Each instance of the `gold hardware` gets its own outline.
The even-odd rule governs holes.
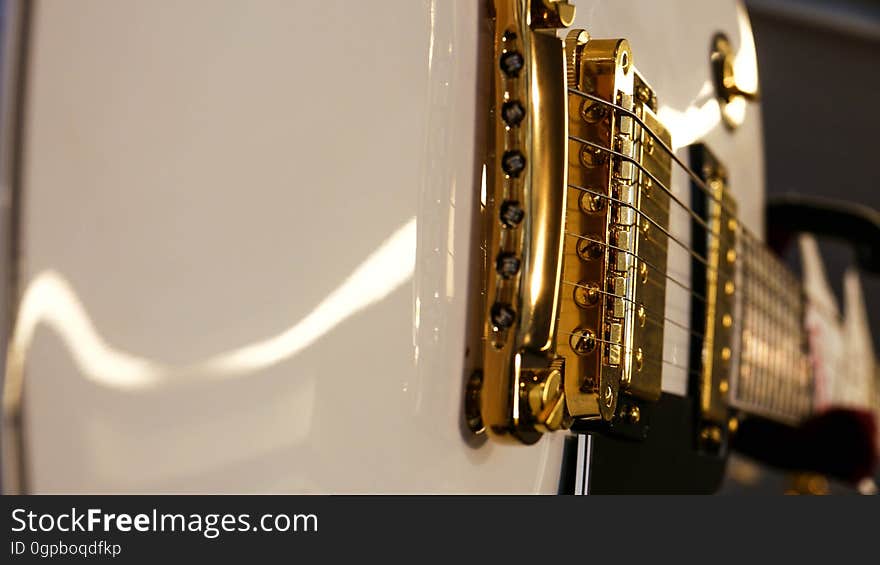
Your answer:
[[[715,90],[724,123],[730,129],[736,129],[744,119],[744,111],[746,102],[758,100],[758,91],[741,87],[735,74],[734,54],[728,38],[724,34],[719,34],[714,37],[710,57]]]
[[[571,233],[590,234],[586,240],[567,238],[563,266],[564,278],[595,283],[604,297],[594,308],[584,309],[578,299],[561,302],[560,327],[593,328],[599,338],[595,350],[586,355],[566,355],[569,337],[557,337],[557,351],[567,359],[566,400],[572,417],[614,419],[620,392],[653,402],[660,396],[660,370],[647,362],[662,359],[663,324],[647,324],[647,309],[662,322],[665,310],[665,277],[653,285],[640,284],[648,281],[648,263],[665,272],[668,241],[663,237],[651,237],[655,230],[668,229],[668,194],[652,190],[651,176],[667,184],[671,178],[671,160],[667,153],[653,150],[654,140],[632,117],[598,101],[570,91],[568,108],[571,139],[568,150],[578,158],[570,160],[569,176],[572,186],[587,187],[591,198],[579,197],[580,206],[567,208],[566,227]],[[620,105],[635,113],[668,144],[672,140],[656,116],[656,94],[636,70],[628,42],[621,39],[592,39],[582,30],[571,30],[565,42],[569,87]],[[597,147],[610,147],[627,158],[613,155]],[[590,253],[590,242],[608,243]],[[596,197],[606,200],[605,207],[595,206]],[[578,141],[587,139],[597,145]]]
[[[603,164],[606,160],[606,154],[599,149],[585,145],[580,150],[579,157],[580,155],[580,161],[583,166],[589,168],[597,167]]]
[[[641,418],[640,413],[640,408],[637,406],[631,406],[627,414],[629,422],[635,424],[639,422]]]
[[[714,425],[710,425],[702,428],[700,435],[701,439],[706,442],[717,445],[721,443],[722,437],[722,433],[720,427]]]
[[[576,245],[577,254],[579,258],[585,261],[591,261],[600,258],[604,250],[603,246],[595,240],[582,238],[584,239],[579,239]]]
[[[528,378],[524,380],[524,395],[531,414],[534,420],[533,424],[540,432],[554,431],[567,426],[567,412],[565,408],[563,384],[563,361],[558,359],[546,370],[531,373]]]
[[[490,159],[486,167],[486,204],[484,212],[484,246],[491,267],[497,261],[504,270],[485,269],[482,364],[483,370],[479,407],[480,417],[488,435],[498,440],[532,443],[560,420],[556,411],[533,413],[526,389],[552,390],[554,382],[563,381],[564,366],[557,367],[558,373],[545,373],[555,361],[558,308],[560,299],[563,226],[567,194],[568,126],[565,63],[562,42],[552,29],[566,25],[574,16],[574,7],[565,1],[535,0],[495,0],[492,57]],[[512,276],[511,256],[517,260],[516,276]]]
[[[727,281],[725,284],[724,291],[725,289],[725,294],[730,295],[734,294],[735,290],[735,285],[733,281]]]
[[[571,349],[578,355],[587,355],[593,352],[596,346],[596,337],[593,331],[588,329],[578,328],[571,333],[570,340]]]
[[[734,317],[734,300],[737,252],[737,235],[735,219],[736,205],[729,194],[723,168],[705,147],[700,145],[703,176],[710,191],[706,197],[708,212],[707,217],[706,290],[705,297],[706,319],[703,334],[702,365],[699,378],[700,398],[700,418],[704,425],[701,435],[705,445],[715,449],[719,448],[722,437],[722,430],[728,428],[728,398],[733,353],[732,348],[735,322]]]
[[[731,417],[728,422],[728,429],[731,434],[736,433],[737,429],[738,431],[739,422],[738,418],[734,417]]]
[[[596,123],[604,119],[608,114],[608,106],[588,99],[585,99],[582,104],[580,114],[583,120],[588,123]]]
[[[579,199],[579,204],[582,211],[586,213],[600,213],[604,211],[606,206],[605,199],[597,195],[585,192],[583,192]]]
[[[620,396],[643,401],[659,400],[665,302],[665,276],[647,286],[648,264],[664,274],[667,260],[667,238],[654,235],[669,228],[669,194],[652,188],[653,180],[668,185],[671,179],[671,159],[667,151],[656,151],[654,135],[671,145],[670,135],[656,117],[657,95],[635,68],[629,44],[623,39],[594,40],[584,30],[573,30],[561,41],[554,30],[572,22],[574,7],[563,0],[494,0],[494,24],[491,128],[484,214],[484,315],[481,377],[468,383],[466,413],[471,429],[483,429],[494,439],[534,444],[542,433],[567,427],[573,418],[615,420]],[[631,401],[620,404],[624,419],[640,421],[639,408]],[[638,116],[638,120],[608,104],[618,105]],[[662,323],[647,324],[648,311]],[[587,92],[599,98],[593,101],[582,95]]]
[[[542,27],[558,28],[559,27],[568,27],[573,23],[576,11],[576,6],[572,4],[567,0],[542,0],[538,6],[536,3],[537,10],[544,22]]]
[[[577,305],[582,308],[586,308],[594,306],[598,303],[600,295],[598,286],[597,284],[584,281],[574,287],[573,294],[574,300]]]

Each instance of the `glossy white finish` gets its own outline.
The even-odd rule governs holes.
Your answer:
[[[463,0],[306,3],[190,0],[165,6],[132,1],[39,2],[35,18],[24,185],[24,293],[13,351],[25,357],[27,444],[34,491],[309,492],[556,492],[563,436],[547,437],[534,447],[467,444],[460,430],[470,256],[482,161],[478,88],[483,3]],[[760,231],[763,174],[759,107],[750,104],[744,126],[733,134],[723,129],[708,79],[710,38],[722,29],[753,64],[755,58],[734,2],[579,1],[576,25],[598,37],[628,37],[638,66],[657,91],[677,147],[704,138],[727,166],[745,224]],[[686,359],[686,336],[667,324],[666,358],[681,363]],[[670,284],[667,315],[687,320],[687,296]],[[688,281],[688,255],[673,245],[669,274]],[[683,393],[684,374],[665,368],[664,389]],[[672,233],[688,237],[688,216],[673,212]],[[687,199],[687,177],[676,171],[672,190]]]

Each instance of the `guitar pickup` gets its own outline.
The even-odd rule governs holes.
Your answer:
[[[584,32],[572,31],[566,43],[569,79],[569,154],[578,158],[569,158],[569,198],[581,205],[567,207],[566,228],[571,232],[598,234],[605,246],[603,257],[592,260],[577,252],[577,239],[567,238],[563,271],[565,279],[599,287],[606,300],[587,308],[571,300],[561,302],[560,333],[557,345],[567,359],[566,399],[573,418],[612,420],[618,416],[618,398],[621,394],[652,402],[660,398],[669,213],[669,196],[667,192],[671,176],[671,158],[667,152],[653,150],[662,143],[670,146],[670,135],[656,117],[656,94],[635,68],[629,45],[625,40],[589,40]],[[593,355],[575,355],[564,339],[566,328],[594,328],[603,345]]]

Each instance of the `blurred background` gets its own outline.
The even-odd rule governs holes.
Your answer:
[[[880,112],[877,105],[880,77],[880,0],[746,0],[754,32],[759,66],[764,125],[765,155],[768,196],[790,193],[833,198],[863,204],[880,211],[880,171],[877,167],[877,151],[880,145]],[[797,488],[808,491],[841,493],[854,492],[851,487],[830,483],[818,477],[793,477],[761,468],[741,458],[732,460],[722,493],[777,493]],[[829,279],[840,304],[844,270],[854,262],[854,252],[843,242],[827,239],[819,241]],[[862,280],[876,353],[880,350],[880,277],[862,274]]]
[[[880,5],[877,0],[747,0],[755,38],[762,94],[768,196],[785,193],[798,193],[858,202],[880,211],[880,171],[877,167],[877,150],[880,145],[880,114],[877,104],[880,81]],[[847,245],[829,240],[821,242],[829,278],[840,301],[844,268],[853,263],[853,253]],[[880,351],[880,277],[862,276],[876,351]]]

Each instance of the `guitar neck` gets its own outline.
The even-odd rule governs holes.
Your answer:
[[[799,280],[764,244],[745,231],[740,240],[741,267],[740,282],[740,364],[732,379],[730,403],[734,407],[787,423],[797,423],[810,414],[814,406],[814,379],[809,360],[807,335],[804,324],[805,293]]]

